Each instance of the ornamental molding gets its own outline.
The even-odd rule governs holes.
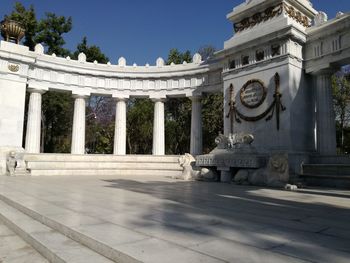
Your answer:
[[[284,8],[286,12],[286,13],[289,17],[293,19],[297,22],[302,25],[306,28],[312,27],[311,26],[310,19],[299,11],[293,7],[288,5],[284,4]]]
[[[248,29],[256,25],[267,21],[275,17],[277,17],[284,13],[296,21],[300,24],[307,28],[311,26],[310,19],[304,14],[293,7],[288,5],[284,3],[281,3],[275,6],[267,8],[265,11],[256,13],[253,16],[245,18],[242,20],[234,24],[234,29],[235,33],[238,33]]]
[[[263,22],[265,22],[269,20],[274,17],[281,15],[283,12],[283,4],[279,4],[275,6],[267,8],[265,11],[256,13],[253,16],[245,18],[239,22],[234,24],[234,29],[236,33],[243,31]]]

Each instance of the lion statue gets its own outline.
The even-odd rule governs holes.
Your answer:
[[[259,186],[266,186],[271,187],[284,188],[287,190],[296,190],[297,188],[296,186],[288,184],[289,180],[289,173],[288,154],[275,154],[270,157],[266,168],[259,169],[255,170],[247,169],[243,169],[238,171],[233,180],[238,184],[247,184]]]
[[[213,171],[209,169],[205,168],[200,168],[195,166],[196,161],[194,157],[190,154],[186,153],[186,154],[179,157],[179,161],[180,165],[183,169],[182,175],[174,177],[174,179],[181,179],[187,181],[192,181],[196,180],[201,181],[212,181],[217,180],[217,174]]]

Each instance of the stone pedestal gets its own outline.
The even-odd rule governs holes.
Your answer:
[[[317,136],[317,152],[322,155],[336,155],[336,137],[335,116],[334,112],[333,103],[331,80],[331,74],[327,73],[316,75],[316,104]]]
[[[190,151],[191,155],[198,155],[202,154],[202,112],[201,97],[191,97],[192,104],[192,108],[191,129],[191,134]]]
[[[84,154],[85,152],[85,137],[86,105],[86,96],[78,95],[74,95],[73,98],[75,99],[74,108],[73,127],[72,136],[71,153],[74,154]]]
[[[28,113],[27,130],[26,134],[25,149],[27,153],[40,153],[41,131],[41,117],[42,99],[42,95],[45,91],[37,90],[30,90],[30,95]]]
[[[116,112],[115,127],[114,148],[114,155],[126,155],[126,100],[122,98],[117,98],[116,101]]]
[[[165,137],[164,116],[164,99],[153,99],[154,103],[155,101],[154,116],[153,137],[153,155],[165,155]]]

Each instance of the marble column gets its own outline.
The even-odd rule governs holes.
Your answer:
[[[73,128],[72,132],[72,136],[71,153],[74,154],[84,154],[85,152],[85,133],[86,111],[86,96],[80,95],[74,95],[73,98],[75,99],[74,106]]]
[[[126,99],[124,98],[116,98],[116,113],[115,126],[114,147],[114,155],[126,155]]]
[[[190,148],[190,152],[193,156],[198,155],[202,154],[202,110],[201,97],[197,96],[190,98],[192,102],[192,106],[191,125],[191,133]]]
[[[164,114],[164,99],[152,99],[155,103],[154,112],[154,116],[153,137],[153,155],[165,155],[165,135]]]
[[[332,89],[331,80],[331,73],[324,73],[316,76],[316,117],[317,125],[316,123],[317,137],[317,152],[322,155],[336,155],[336,134],[335,115],[333,105]]]
[[[45,92],[41,90],[36,90],[32,89],[34,90],[29,90],[30,94],[28,113],[27,128],[26,134],[25,149],[27,153],[40,153],[41,131],[41,118],[42,98],[42,94]]]

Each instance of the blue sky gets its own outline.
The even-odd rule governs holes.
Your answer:
[[[112,63],[116,63],[120,56],[124,56],[129,64],[137,63],[139,66],[147,63],[154,64],[159,56],[166,58],[170,48],[177,48],[183,51],[188,49],[194,52],[206,44],[214,45],[217,49],[221,49],[224,41],[232,36],[232,25],[226,19],[226,14],[230,12],[233,7],[243,2],[242,0],[132,0],[51,0],[20,0],[26,7],[33,3],[39,18],[43,16],[45,12],[53,12],[60,15],[73,17],[73,30],[65,36],[67,43],[66,47],[74,51],[77,44],[86,35],[90,44],[95,44],[101,47],[102,51],[109,57]],[[331,19],[339,11],[350,11],[350,0],[312,0],[315,9],[325,11]],[[1,0],[0,17],[11,12],[15,0]]]

